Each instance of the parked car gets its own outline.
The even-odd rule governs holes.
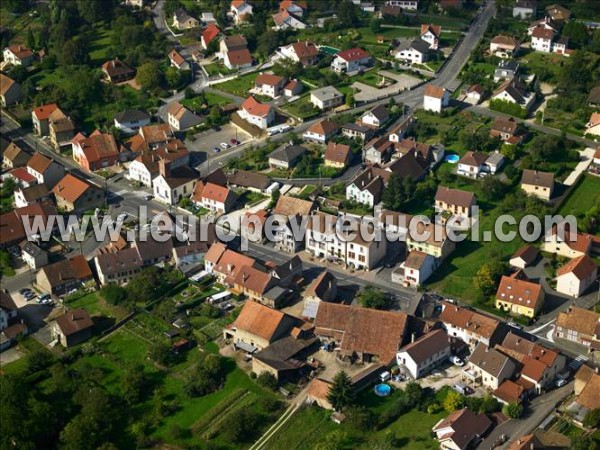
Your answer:
[[[19,293],[22,295],[26,294],[27,292],[31,292],[33,291],[29,288],[23,288],[19,290]]]
[[[465,361],[460,358],[457,356],[450,356],[449,359],[451,363],[459,367],[461,367],[465,365]]]
[[[44,301],[47,300],[51,300],[51,295],[49,294],[45,294],[41,296],[40,295],[40,300]]]
[[[220,151],[221,150],[217,147],[214,147],[213,150],[214,153],[219,153]]]
[[[521,330],[523,327],[520,325],[514,322],[508,322],[508,326]]]
[[[568,382],[569,381],[563,378],[558,378],[555,383],[556,387],[561,387],[567,384]]]
[[[220,145],[223,149],[227,149],[231,147],[228,143],[224,142],[223,141]]]
[[[144,196],[144,200],[149,201],[153,199],[155,197],[151,194],[148,194]]]
[[[232,145],[239,145],[240,143],[237,139],[233,138],[230,141]]]
[[[452,385],[452,389],[457,392],[463,395],[468,395],[473,393],[474,391],[472,388],[466,385],[462,384],[457,384],[453,386]]]

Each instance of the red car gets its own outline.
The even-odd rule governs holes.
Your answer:
[[[237,139],[233,138],[230,141],[232,145],[238,145],[240,143]]]

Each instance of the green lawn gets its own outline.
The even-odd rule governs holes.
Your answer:
[[[252,89],[255,85],[255,81],[259,73],[250,73],[228,81],[221,83],[213,85],[212,87],[219,90],[244,98],[248,97],[248,90]]]
[[[305,119],[316,116],[320,113],[320,110],[313,105],[310,100],[310,94],[308,93],[293,102],[289,103],[282,107],[282,110],[294,117],[300,119]]]
[[[353,76],[351,79],[352,82],[360,82],[376,88],[381,87],[377,84],[382,81],[382,76],[375,70],[371,70],[359,75]],[[388,77],[386,81],[388,85],[395,84],[395,80]]]
[[[112,36],[114,32],[110,27],[110,25],[104,25],[103,27],[90,30],[86,33],[88,38],[90,41],[89,47],[90,51],[90,58],[93,64],[99,66],[107,60],[108,60],[111,55],[109,50],[112,45]]]
[[[600,178],[589,174],[584,174],[576,187],[571,192],[566,200],[559,209],[558,214],[565,216],[570,214],[575,215],[578,219],[584,217],[586,212],[590,210],[597,202],[600,195]]]
[[[206,101],[206,107],[218,106],[222,106],[232,102],[229,98],[210,92],[206,92],[202,95],[188,99],[182,99],[180,103],[185,106],[195,111],[202,110]]]
[[[201,66],[204,68],[208,75],[210,77],[220,75],[218,74],[228,75],[234,72],[226,67],[225,65],[219,62],[220,63],[213,63],[206,65]]]
[[[91,315],[100,315],[120,319],[127,315],[127,312],[121,308],[113,307],[109,305],[100,297],[98,293],[91,293],[68,302],[67,304],[69,308],[73,309],[78,308],[83,308]]]
[[[439,444],[431,437],[431,428],[441,419],[447,415],[445,412],[430,414],[414,410],[404,414],[388,426],[378,431],[361,431],[354,429],[350,423],[343,423],[339,426],[330,420],[331,412],[314,406],[306,406],[298,411],[275,435],[267,444],[265,448],[274,450],[283,449],[292,450],[313,448],[322,441],[325,436],[333,431],[340,430],[348,436],[348,444],[344,448],[368,449],[373,448],[376,443],[388,433],[393,433],[397,441],[397,448],[416,450],[435,449],[439,448]],[[374,414],[375,420],[392,405],[393,400],[403,394],[399,391],[394,391],[390,397],[385,398],[377,397],[371,389],[366,389],[358,397],[358,404],[367,408]]]

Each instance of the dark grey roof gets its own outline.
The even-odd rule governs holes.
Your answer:
[[[430,44],[421,39],[416,39],[411,42],[410,47],[411,48],[416,50],[423,54],[427,54],[428,53],[430,48]]]
[[[502,60],[498,65],[498,69],[503,69],[501,70],[515,72],[517,71],[519,67],[519,63],[517,61],[513,60]]]
[[[305,147],[297,145],[289,145],[278,149],[269,154],[269,158],[271,158],[289,163],[293,163],[295,161],[307,151]]]
[[[301,367],[305,364],[301,361],[293,359],[293,357],[316,342],[316,337],[305,339],[297,339],[291,336],[287,336],[282,339],[278,340],[259,352],[255,353],[253,357],[273,368],[277,370],[287,370]]]
[[[367,133],[371,130],[368,127],[359,125],[355,123],[347,123],[342,126],[342,129],[346,129],[362,133]]]
[[[146,113],[140,110],[129,109],[118,113],[114,117],[119,123],[128,122],[137,122],[150,119],[150,116]]]

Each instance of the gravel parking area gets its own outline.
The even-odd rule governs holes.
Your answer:
[[[196,139],[195,141],[186,140],[186,144],[188,148],[195,152],[205,152],[210,155],[215,154],[212,149],[217,146],[220,150],[219,154],[230,151],[235,148],[233,146],[226,150],[219,145],[222,143],[226,143],[231,145],[231,139],[235,138],[243,144],[252,141],[253,139],[250,135],[240,130],[230,123],[221,126],[219,131],[211,130],[200,133],[195,135]]]

